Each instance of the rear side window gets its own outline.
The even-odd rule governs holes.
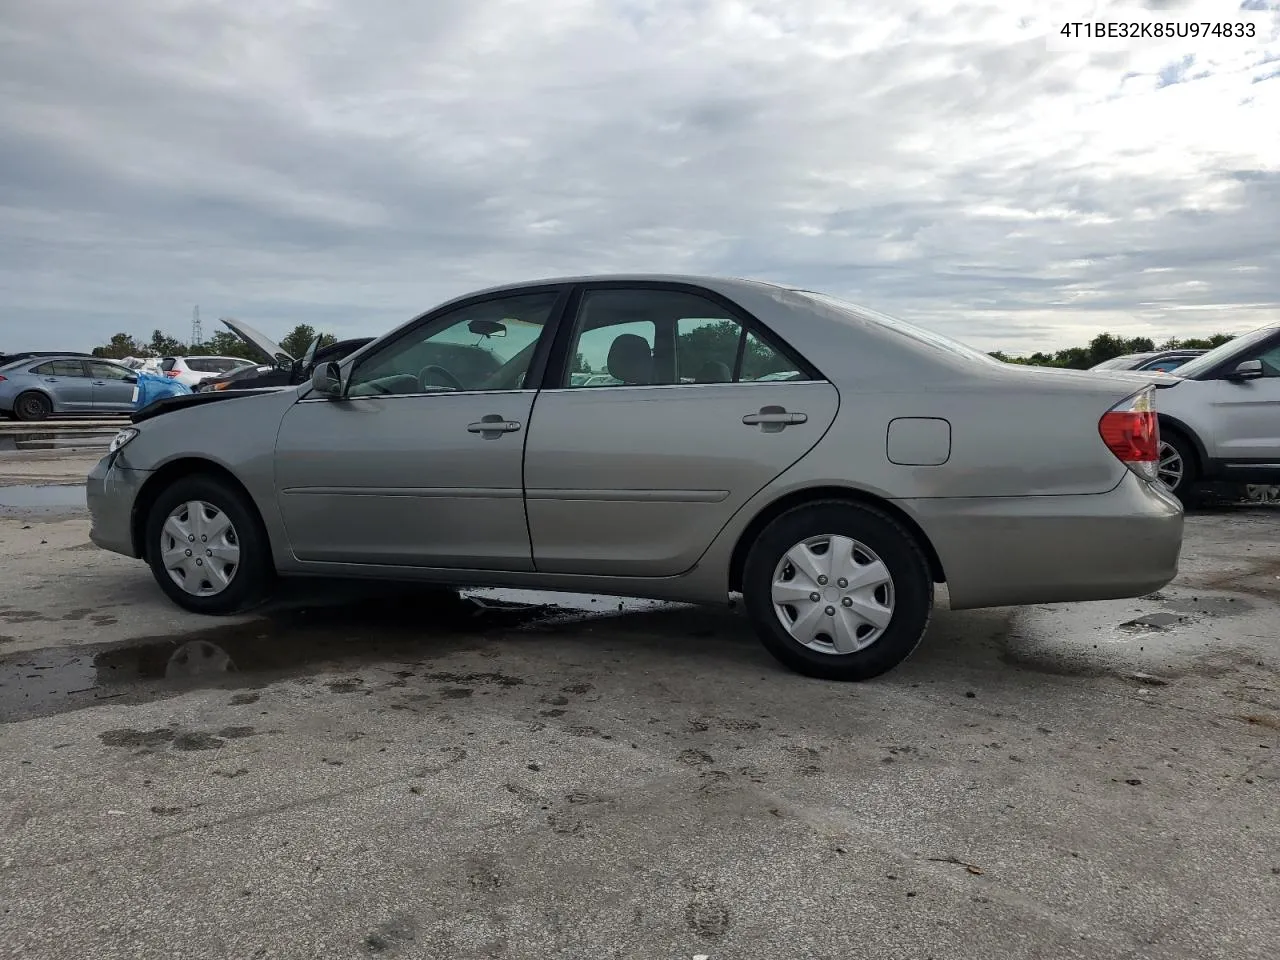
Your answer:
[[[584,296],[578,316],[566,386],[585,387],[756,382],[767,376],[771,379],[804,379],[782,352],[754,331],[748,331],[736,317],[708,298],[681,291],[608,289],[591,291]]]
[[[161,360],[161,369],[166,372],[173,370],[175,367],[177,362],[176,358],[168,357]]]
[[[80,361],[62,360],[55,360],[41,364],[33,369],[32,373],[48,376],[71,377],[84,377],[84,372]]]

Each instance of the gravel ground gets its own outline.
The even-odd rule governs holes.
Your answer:
[[[75,487],[42,504],[0,508],[0,828],[0,956],[64,958],[542,957],[711,958],[1268,958],[1280,940],[1280,617],[1280,509],[1229,508],[1189,516],[1182,574],[1169,588],[1141,600],[968,612],[940,611],[922,647],[905,666],[873,683],[846,686],[799,678],[774,664],[736,612],[590,598],[485,591],[457,603],[429,593],[328,584],[294,588],[263,616],[211,621],[169,607],[142,564],[93,550]],[[0,486],[73,481],[89,466],[83,457],[0,463]]]

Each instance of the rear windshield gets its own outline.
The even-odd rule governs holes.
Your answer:
[[[941,334],[914,325],[871,309],[850,303],[828,295],[805,290],[793,290],[792,292],[845,316],[854,321],[869,321],[916,342],[961,358],[988,364],[998,364],[1002,362],[977,349]]]

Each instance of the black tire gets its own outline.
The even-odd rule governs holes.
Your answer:
[[[743,604],[763,645],[784,665],[807,676],[840,681],[860,681],[874,678],[903,662],[921,642],[930,619],[933,605],[933,581],[927,559],[913,536],[895,519],[873,506],[837,500],[823,500],[795,508],[774,519],[760,534],[748,553],[743,580]],[[882,633],[864,649],[842,654],[815,650],[794,639],[782,623],[774,607],[771,590],[775,572],[790,549],[808,539],[828,535],[848,536],[877,554],[891,575],[894,601],[892,616]]]
[[[160,493],[151,506],[146,523],[144,554],[160,587],[178,606],[196,613],[218,616],[242,612],[262,603],[270,593],[275,581],[275,572],[268,539],[256,508],[242,492],[221,479],[207,475],[195,474],[181,477]],[[227,586],[217,593],[207,596],[190,593],[177,583],[166,568],[162,554],[161,539],[164,526],[171,513],[182,505],[194,501],[202,501],[222,512],[231,521],[239,554],[239,562]]]
[[[28,391],[19,395],[14,401],[13,415],[17,420],[27,422],[46,420],[53,412],[51,400],[46,395],[37,391]]]
[[[1183,469],[1179,481],[1173,485],[1165,483],[1166,488],[1186,505],[1193,501],[1193,494],[1199,475],[1198,465],[1193,445],[1180,433],[1175,431],[1163,431],[1160,438],[1162,445],[1166,444],[1176,452],[1182,463]],[[1162,450],[1160,459],[1164,460],[1164,451]]]

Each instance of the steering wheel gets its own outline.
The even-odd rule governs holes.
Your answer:
[[[434,373],[442,376],[447,381],[445,385],[456,391],[462,391],[466,388],[450,371],[438,365],[433,364],[425,367],[420,371],[418,377],[421,388],[425,392],[429,392],[426,378],[428,374]],[[437,383],[432,386],[439,386]]]

